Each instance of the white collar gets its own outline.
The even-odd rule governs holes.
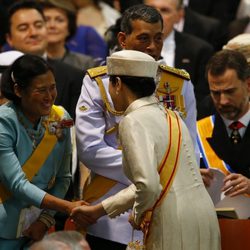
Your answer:
[[[239,119],[237,120],[239,121],[246,127],[247,127],[250,121],[250,110],[249,108],[248,112]],[[228,127],[229,127],[234,120],[230,120],[225,118],[222,116],[221,116],[227,128]]]

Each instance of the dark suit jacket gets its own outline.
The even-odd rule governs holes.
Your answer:
[[[204,97],[209,94],[209,90],[207,81],[205,77],[205,67],[208,60],[213,54],[213,48],[210,44],[203,40],[190,34],[182,33],[175,31],[175,42],[176,46],[175,55],[175,68],[185,69],[190,75],[192,81],[194,85],[194,90],[197,101],[197,103]]]
[[[80,95],[82,83],[85,72],[75,68],[67,64],[63,63],[62,62],[49,59],[47,59],[49,63],[52,67],[53,68],[56,82],[57,90],[57,97],[55,103],[56,105],[60,105],[64,107],[69,113],[72,118],[75,119],[75,110],[78,99]]]
[[[246,17],[238,19],[235,20],[230,23],[228,29],[228,40],[229,40],[238,35],[244,33],[245,30],[247,26],[250,22],[250,16]]]
[[[221,49],[224,44],[225,44],[227,35],[225,30],[222,29],[222,27],[221,23],[218,19],[210,17],[200,14],[197,12],[191,9],[186,7],[185,10],[185,19],[183,31],[190,34],[194,35],[208,42],[213,46],[216,51]]]
[[[236,12],[239,4],[241,0],[189,0],[189,7],[199,13],[212,17],[214,17],[220,20],[225,23],[229,23],[231,21],[235,19]]]
[[[215,121],[214,126],[213,133],[211,138],[207,138],[207,140],[220,159],[222,159],[237,173],[239,173],[249,178],[250,178],[250,159],[249,155],[250,143],[250,127],[249,123],[241,142],[236,145],[232,144],[227,133],[225,125],[220,115],[216,113],[215,116]]]
[[[213,103],[213,101],[210,94],[209,94],[200,101],[198,106],[197,107],[197,120],[199,120],[208,116],[213,115],[216,111],[215,107]]]

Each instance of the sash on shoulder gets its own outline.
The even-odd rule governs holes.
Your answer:
[[[168,136],[169,140],[166,152],[158,169],[158,173],[160,174],[160,181],[163,188],[159,198],[158,199],[151,210],[147,211],[141,224],[141,228],[144,233],[144,245],[150,232],[151,221],[153,214],[155,208],[159,206],[166,196],[171,187],[176,173],[179,165],[179,159],[181,147],[182,134],[181,129],[180,119],[174,112],[170,110],[166,110],[167,112],[167,119],[169,126],[169,131]]]
[[[22,169],[25,174],[27,179],[30,181],[40,169],[43,165],[49,155],[52,151],[57,142],[57,138],[55,134],[50,134],[48,130],[48,123],[45,123],[45,125],[46,129],[43,137],[42,140],[22,167]],[[53,105],[51,111],[50,116],[48,117],[53,117],[53,119],[55,119],[60,120],[64,113],[64,109],[58,106]],[[11,192],[3,185],[0,182],[0,204],[1,204],[5,201],[12,196]]]
[[[214,168],[219,169],[226,175],[227,175],[231,172],[230,170],[230,166],[227,164],[221,159],[220,159],[211,147],[207,140],[207,138],[211,138],[213,133],[214,124],[214,120],[215,116],[214,115],[202,119],[197,122],[197,140],[199,147],[201,153],[205,164],[207,168]]]

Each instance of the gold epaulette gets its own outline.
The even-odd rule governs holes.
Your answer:
[[[179,76],[187,80],[190,80],[190,76],[188,72],[182,69],[179,69],[175,68],[165,65],[161,64],[159,67],[163,70]]]
[[[107,66],[105,65],[106,66],[101,66],[93,68],[87,70],[87,72],[91,78],[93,78],[107,74]]]
[[[87,70],[88,75],[89,73],[90,78],[94,79],[95,81],[98,85],[100,90],[101,96],[107,110],[114,115],[119,116],[123,115],[124,112],[118,111],[117,111],[112,107],[111,106],[109,102],[105,88],[103,84],[101,76],[106,75],[107,73],[107,66],[101,66],[93,68]]]

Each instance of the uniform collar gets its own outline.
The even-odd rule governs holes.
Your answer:
[[[136,100],[130,104],[126,110],[125,109],[124,115],[126,115],[131,112],[144,106],[155,104],[159,102],[157,98],[153,95],[145,97],[144,97]]]

